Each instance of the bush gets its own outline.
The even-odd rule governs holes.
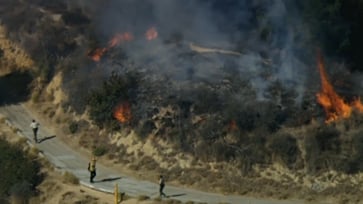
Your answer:
[[[72,121],[69,125],[69,129],[71,133],[72,134],[76,133],[78,129],[78,123],[74,121]]]
[[[93,155],[99,157],[104,155],[108,152],[107,151],[108,148],[104,146],[99,146],[95,148],[94,147],[93,154]]]
[[[359,132],[353,135],[352,142],[352,147],[351,152],[348,153],[351,155],[348,162],[345,162],[348,164],[348,168],[346,169],[346,173],[357,173],[363,170],[363,165],[362,160],[363,162],[363,131],[359,131]]]
[[[25,155],[22,151],[18,146],[14,146],[10,144],[6,141],[0,138],[0,170],[1,174],[0,187],[0,197],[4,197],[8,196],[11,192],[10,191],[20,184],[25,182],[29,184],[32,189],[41,182],[41,178],[39,174],[40,170],[40,164],[35,160],[28,155]]]
[[[320,170],[332,169],[340,171],[346,171],[347,167],[347,161],[344,162],[341,156],[341,142],[339,138],[340,132],[333,126],[328,125],[323,127],[316,130],[316,132],[313,132],[311,136],[307,136],[305,140],[305,150],[307,153],[305,159],[307,163],[309,171],[314,172]]]
[[[155,123],[151,120],[146,120],[148,121],[141,122],[139,125],[139,127],[135,129],[136,134],[141,138],[147,138],[147,137],[151,132],[152,134],[152,131],[156,129]]]
[[[324,126],[316,132],[315,136],[318,144],[319,150],[323,152],[326,151],[331,151],[335,153],[339,153],[340,149],[340,143],[339,138],[340,132],[335,128],[331,126]]]
[[[291,168],[295,163],[300,155],[300,153],[299,149],[297,145],[297,141],[295,138],[288,134],[277,134],[272,136],[269,142],[268,146],[273,156],[274,154],[279,159],[287,166]]]
[[[10,190],[12,199],[12,203],[27,203],[27,202],[32,195],[33,193],[31,184],[26,181],[23,181],[23,182],[15,184]]]
[[[111,126],[113,122],[117,121],[113,116],[114,109],[121,101],[125,101],[129,102],[133,98],[135,93],[138,86],[138,77],[137,73],[128,73],[123,76],[115,72],[113,72],[109,78],[104,82],[102,87],[98,89],[92,91],[88,98],[88,104],[90,108],[90,117],[97,125],[101,127],[106,126]]]
[[[320,153],[318,144],[316,138],[308,133],[304,140],[304,145],[306,154],[305,158],[306,164],[306,168],[308,172],[314,174],[317,169],[317,160],[318,156]]]

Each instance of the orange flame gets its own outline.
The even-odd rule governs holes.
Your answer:
[[[121,103],[115,107],[113,115],[119,122],[124,123],[128,122],[130,121],[132,117],[131,112],[131,106],[128,102],[125,102]]]
[[[360,98],[357,99],[352,102],[352,106],[360,112],[363,113],[363,105],[360,100]]]
[[[326,72],[324,66],[323,58],[319,52],[318,57],[318,65],[321,81],[321,91],[316,95],[318,103],[322,106],[326,114],[326,124],[331,122],[342,118],[346,118],[350,117],[353,108],[357,109],[358,111],[363,112],[363,105],[361,104],[359,99],[355,100],[350,104],[347,104],[335,91],[333,87],[328,80]]]
[[[116,46],[122,43],[122,42],[129,41],[133,40],[133,35],[130,33],[126,32],[121,34],[119,33],[117,34],[113,36],[113,37],[108,43],[108,48],[111,48]]]
[[[152,27],[148,29],[145,34],[146,39],[150,41],[151,40],[156,39],[158,37],[158,33],[156,29],[157,28]]]
[[[100,60],[102,56],[107,50],[106,48],[97,48],[94,50],[89,52],[88,55],[92,60],[97,62],[100,61]]]
[[[91,51],[87,54],[93,61],[98,62],[99,62],[104,54],[111,48],[119,45],[124,42],[132,41],[134,38],[134,37],[130,32],[126,32],[124,33],[118,33],[112,37],[110,41],[108,42],[108,46],[103,48],[97,48]],[[151,27],[145,33],[145,38],[150,41],[155,39],[158,37],[158,33],[156,29],[157,28]]]
[[[231,120],[229,124],[228,125],[228,129],[229,131],[233,131],[238,130],[238,126],[235,120]]]
[[[88,53],[88,56],[93,60],[96,62],[99,62],[102,57],[109,49],[118,45],[124,42],[130,41],[133,40],[133,35],[130,33],[127,32],[123,33],[119,33],[113,36],[109,42],[108,41],[108,46],[103,48],[97,48],[94,50]]]

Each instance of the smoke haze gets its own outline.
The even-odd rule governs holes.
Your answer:
[[[295,10],[281,0],[274,1],[264,0],[230,0],[226,1],[208,0],[147,0],[143,1],[123,0],[110,0],[92,4],[80,0],[79,4],[92,11],[95,18],[97,32],[100,40],[106,42],[116,33],[129,31],[135,35],[135,41],[126,45],[121,45],[129,57],[147,72],[160,74],[164,74],[173,79],[181,80],[190,79],[201,79],[213,82],[222,80],[225,75],[222,69],[233,64],[241,77],[248,78],[255,89],[260,99],[264,99],[264,92],[269,84],[278,80],[285,86],[289,88],[294,88],[300,97],[303,95],[308,69],[298,56],[304,55],[302,51],[303,45],[295,40],[301,41],[304,29]],[[188,48],[189,43],[194,43],[200,46],[230,50],[243,53],[239,56],[228,56],[220,54],[203,54],[189,55],[184,53],[190,52]],[[159,36],[155,41],[147,42],[143,35],[149,27],[154,27],[158,30]],[[178,45],[168,42],[178,41]]]

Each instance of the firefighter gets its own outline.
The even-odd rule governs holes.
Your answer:
[[[91,160],[88,164],[88,170],[90,173],[90,183],[94,183],[94,182],[93,178],[94,179],[96,175],[96,158],[94,157],[93,156]]]

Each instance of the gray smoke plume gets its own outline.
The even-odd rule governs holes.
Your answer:
[[[127,56],[138,64],[147,72],[164,75],[176,80],[195,79],[200,79],[212,82],[220,81],[226,76],[224,72],[223,67],[233,64],[241,77],[247,78],[255,89],[260,100],[264,98],[264,93],[269,84],[278,80],[285,86],[294,89],[300,98],[303,96],[308,71],[306,66],[299,56],[303,45],[299,42],[304,31],[298,15],[295,10],[291,8],[291,3],[287,6],[283,0],[270,1],[266,0],[230,0],[226,1],[210,0],[147,0],[143,1],[125,0],[109,0],[107,1],[96,1],[92,4],[88,1],[78,1],[79,5],[92,12],[95,17],[95,22],[99,38],[105,42],[116,33],[131,32],[136,37],[133,42],[122,45],[122,49],[126,50]],[[221,54],[200,54],[191,52],[189,48],[190,43],[210,48],[215,48],[240,52],[240,56],[229,56]],[[158,39],[149,42],[143,37],[149,27],[155,27],[159,34]]]

